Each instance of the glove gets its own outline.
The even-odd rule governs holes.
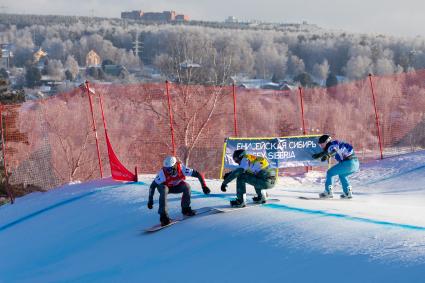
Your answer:
[[[231,173],[232,172],[228,172],[224,174],[223,179],[226,179]]]
[[[150,210],[151,209],[153,208],[153,200],[151,199],[149,199],[147,206]]]
[[[321,153],[316,153],[312,155],[312,158],[315,159],[321,158],[323,156],[323,152],[319,152]]]
[[[222,183],[221,187],[221,191],[224,192],[228,191],[227,190],[226,187],[227,189],[227,184]]]
[[[210,194],[211,190],[206,186],[202,187],[202,189],[205,195],[206,194]]]
[[[330,156],[326,154],[321,158],[322,163],[323,162],[328,160]]]

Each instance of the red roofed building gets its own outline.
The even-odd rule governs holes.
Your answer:
[[[141,20],[145,21],[158,22],[168,22],[181,21],[179,22],[189,21],[189,16],[181,14],[177,15],[175,11],[152,12],[143,12],[140,10],[133,10],[135,11],[123,12],[121,14],[121,18],[124,19]]]

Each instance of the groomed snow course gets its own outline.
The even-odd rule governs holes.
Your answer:
[[[354,194],[353,200],[300,200],[299,196],[312,197],[323,191],[325,173],[313,171],[299,176],[283,176],[270,193],[271,197],[281,199],[278,203],[226,213],[197,216],[153,234],[145,234],[142,230],[159,222],[157,194],[153,211],[147,208],[148,187],[155,175],[140,175],[139,183],[122,183],[107,179],[78,184],[70,184],[45,193],[32,193],[16,200],[16,204],[0,206],[0,282],[237,282],[425,282],[425,150],[361,165],[361,171],[351,177]],[[192,209],[207,206],[224,207],[235,194],[235,182],[231,183],[226,194],[220,191],[221,180],[206,180],[213,193],[204,196],[197,179],[189,179],[192,189]],[[180,215],[180,195],[169,195],[170,216]],[[249,199],[255,191],[248,185]],[[341,189],[337,183],[335,197]]]

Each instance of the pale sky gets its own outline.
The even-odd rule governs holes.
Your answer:
[[[166,10],[173,10],[180,13],[189,15],[191,19],[202,20],[222,21],[229,16],[234,16],[241,20],[258,20],[268,22],[300,23],[306,21],[324,28],[364,33],[380,33],[399,36],[414,36],[418,35],[425,36],[425,0],[313,0],[258,0],[253,1],[241,0],[152,0],[148,1],[142,0],[1,0],[0,5],[1,11],[11,13],[72,15],[89,16],[93,14],[100,16],[119,18],[121,11],[137,10],[159,12]]]

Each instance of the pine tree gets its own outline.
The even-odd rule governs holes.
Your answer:
[[[294,78],[294,81],[300,82],[300,84],[304,87],[311,86],[313,85],[313,81],[310,75],[309,74],[304,72],[298,75]]]
[[[332,73],[329,73],[329,74],[326,80],[326,87],[332,87],[337,85],[338,83],[337,77]]]

